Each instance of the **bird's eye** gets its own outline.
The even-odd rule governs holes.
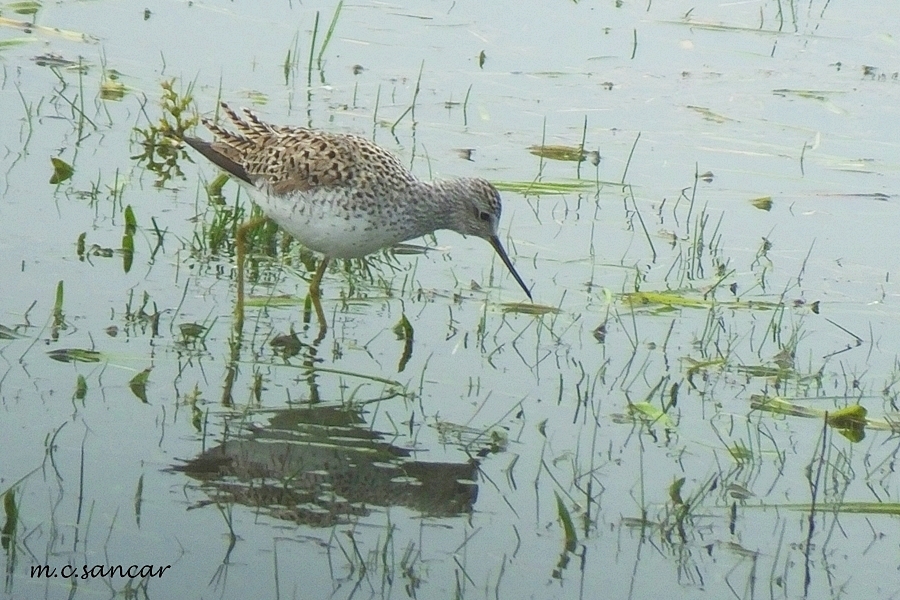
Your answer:
[[[491,217],[490,213],[489,213],[485,211],[480,211],[478,215],[478,216],[481,221],[488,222],[490,221]]]

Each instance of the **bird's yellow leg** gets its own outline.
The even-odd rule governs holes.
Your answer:
[[[317,316],[320,326],[320,337],[326,330],[326,319],[321,304],[320,284],[327,267],[329,260],[327,257],[323,257],[314,274],[309,286],[309,294]]]
[[[323,257],[322,261],[319,264],[309,285],[309,294],[314,298],[320,298],[320,284],[329,262],[328,257]]]
[[[238,332],[242,331],[244,320],[244,266],[246,255],[246,238],[249,231],[266,221],[266,217],[259,216],[248,220],[238,227],[235,238],[235,250],[237,266],[237,295],[234,313],[234,329]]]

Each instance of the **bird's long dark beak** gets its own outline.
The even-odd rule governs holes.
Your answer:
[[[515,269],[500,241],[500,240],[497,236],[493,236],[488,240],[518,283],[525,292],[529,299],[532,300],[532,296],[530,291]]]

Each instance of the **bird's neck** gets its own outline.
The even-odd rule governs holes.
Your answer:
[[[415,209],[419,218],[416,220],[421,229],[415,237],[432,233],[438,229],[449,228],[454,219],[454,215],[458,213],[458,207],[461,200],[461,190],[457,180],[451,179],[447,180],[437,180],[429,182],[415,181],[415,194],[419,201],[415,203]]]

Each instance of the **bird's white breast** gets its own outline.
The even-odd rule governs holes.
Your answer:
[[[296,192],[282,196],[271,194],[268,190],[255,187],[245,186],[249,191],[252,199],[263,211],[266,216],[271,219],[306,247],[332,258],[359,258],[400,242],[406,239],[390,220],[385,220],[380,213],[367,211],[349,202],[343,190],[319,188],[314,192]]]

